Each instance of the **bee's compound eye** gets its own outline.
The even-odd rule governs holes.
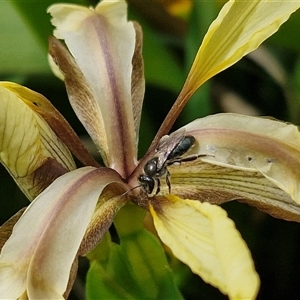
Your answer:
[[[139,175],[138,180],[144,189],[147,193],[147,194],[151,194],[153,191],[155,185],[155,181],[152,177],[145,175],[141,174],[143,175]]]
[[[151,177],[156,175],[157,171],[157,158],[153,158],[147,162],[144,167],[144,171],[147,175]]]

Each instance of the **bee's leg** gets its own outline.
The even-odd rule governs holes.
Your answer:
[[[195,160],[201,157],[208,157],[206,156],[214,157],[214,155],[210,154],[200,154],[198,155],[191,155],[183,158],[181,157],[177,158],[167,162],[168,167],[169,166],[173,164],[179,164],[183,162],[187,162]]]
[[[198,155],[194,155],[188,156],[184,158],[182,158],[181,157],[180,162],[186,162],[195,160],[201,157],[205,157],[209,156],[214,157],[214,155],[208,154],[200,154]]]
[[[160,180],[161,179],[157,178],[156,177],[157,187],[155,195],[157,195],[160,191]]]
[[[170,174],[168,170],[167,171],[166,178],[166,182],[168,186],[169,194],[171,194],[171,187]]]

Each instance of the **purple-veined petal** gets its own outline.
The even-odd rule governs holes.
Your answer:
[[[300,134],[298,128],[294,125],[270,119],[233,114],[218,114],[196,120],[183,127],[187,134],[193,135],[197,141],[196,146],[190,150],[189,155],[198,154],[209,154],[209,156],[202,158],[203,161],[231,168],[248,171],[258,171],[269,180],[281,189],[290,195],[294,201],[300,204],[300,187],[299,183],[300,175]]]
[[[131,84],[132,62],[135,45],[135,32],[132,22],[127,22],[127,6],[125,1],[108,1],[104,0],[93,9],[74,5],[60,4],[51,6],[48,10],[53,17],[52,22],[56,27],[54,33],[56,37],[65,41],[87,81],[99,108],[98,115],[103,119],[107,140],[109,161],[107,165],[117,170],[123,176],[129,175],[136,165],[136,138],[131,97]],[[75,111],[84,125],[84,111]],[[95,128],[89,132],[95,141],[95,132],[100,129]],[[102,141],[96,141],[98,145]]]
[[[89,115],[94,114],[98,115],[95,117],[91,116],[92,122],[86,121],[84,122],[85,126],[89,126],[88,131],[92,131],[96,126],[92,123],[104,121],[99,117],[101,113],[97,112],[98,107],[95,107],[96,101],[88,86],[86,80],[69,52],[62,50],[62,46],[60,46],[50,36],[49,49],[50,53],[48,57],[49,64],[53,73],[60,79],[65,81],[67,89],[71,89],[68,92],[69,98],[75,97],[75,99],[70,101],[74,105],[79,102],[79,93],[83,97],[82,101],[87,104],[86,102],[89,97],[91,99],[88,105],[94,106]],[[137,142],[138,144],[138,137],[142,107],[145,89],[144,68],[142,53],[143,36],[141,27],[137,22],[133,22],[136,34],[136,40],[135,49],[132,61],[131,92],[134,122]],[[94,132],[93,138],[103,147],[99,149],[103,160],[107,162],[106,156],[108,152],[107,148],[106,133],[99,130],[105,126],[97,123],[98,130]],[[78,106],[73,108],[78,112],[81,106]],[[93,124],[93,128],[92,126],[88,124]],[[68,82],[70,79],[71,83]]]
[[[96,101],[93,93],[84,76],[70,53],[61,42],[54,37],[49,37],[49,52],[53,59],[59,67],[63,75],[69,99],[73,109],[77,114],[97,146],[105,165],[108,165],[110,161],[107,140],[107,135],[105,131],[104,124],[100,109]]]
[[[259,278],[255,270],[249,249],[236,229],[233,221],[228,218],[226,212],[220,207],[206,203],[202,203],[191,200],[186,200],[173,196],[169,196],[166,198],[158,198],[152,201],[150,207],[150,211],[153,217],[155,227],[160,238],[172,251],[175,256],[189,266],[193,272],[199,275],[205,281],[218,288],[231,299],[255,299],[259,286]]]
[[[120,186],[112,184],[109,190],[105,190],[101,195],[101,197],[98,202],[94,213],[84,237],[78,251],[79,255],[84,256],[94,249],[101,240],[111,225],[115,215],[123,205],[127,203],[127,199],[124,195],[124,189],[120,189]]]
[[[24,213],[15,226],[11,236],[2,249],[0,257],[0,295],[6,299],[14,299],[20,297],[26,289],[30,299],[61,299],[68,282],[70,269],[92,216],[100,194],[107,185],[113,182],[123,184],[119,175],[113,169],[86,167],[68,173],[60,177],[41,194],[37,197]]]
[[[290,221],[300,222],[300,205],[293,201],[290,195],[279,188],[272,182],[262,175],[259,171],[247,170],[245,169],[241,170],[227,166],[227,167],[211,163],[207,163],[199,159],[179,164],[174,164],[168,167],[171,177],[171,193],[177,195],[182,198],[187,198],[219,205],[226,202],[235,200],[249,204],[274,217]],[[161,194],[168,194],[168,188],[163,178],[161,181]]]

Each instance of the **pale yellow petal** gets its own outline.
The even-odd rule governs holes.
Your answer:
[[[85,165],[93,166],[98,167],[99,165],[89,154],[87,150],[85,149],[77,135],[69,124],[66,120],[60,113],[52,104],[49,100],[42,95],[36,92],[18,84],[11,82],[1,82],[1,85],[14,93],[18,98],[26,103],[32,110],[40,115],[48,124],[58,137],[78,159],[80,161]]]
[[[174,255],[190,267],[192,271],[202,277],[203,280],[218,288],[231,299],[255,299],[259,286],[259,278],[255,270],[249,249],[236,229],[233,221],[228,218],[226,212],[220,207],[206,203],[190,200],[184,200],[174,196],[170,196],[159,202],[154,203],[149,207],[154,220],[155,227],[161,240],[171,249]]]
[[[254,50],[265,40],[275,32],[277,31],[281,24],[285,22],[293,12],[300,7],[300,1],[278,1],[274,0],[254,1],[249,1],[237,0],[235,1],[230,1],[224,5],[217,18],[211,25],[200,47],[187,79],[184,89],[188,93],[192,93],[201,85],[210,78],[216,74],[227,68],[239,60],[245,55]]]
[[[41,192],[40,187],[44,184],[40,181],[42,177],[34,176],[36,171],[42,168],[46,163],[53,166],[53,171],[55,170],[54,163],[58,164],[55,168],[65,170],[65,171],[74,169],[75,165],[72,156],[67,148],[55,134],[44,119],[43,119],[28,106],[19,96],[19,95],[0,85],[0,161],[10,173],[24,193],[31,199]],[[45,181],[52,174],[48,169],[48,173],[44,173],[44,177]]]
[[[289,194],[294,201],[300,204],[300,133],[296,126],[282,122],[265,118],[255,117],[233,114],[218,114],[196,120],[183,127],[187,133],[192,135],[196,138],[197,142],[195,146],[191,151],[189,155],[198,154],[209,154],[201,160],[206,162],[247,171],[258,171],[282,190]]]
[[[154,140],[151,146],[155,146],[162,136],[170,131],[176,119],[190,98],[201,85],[213,76],[229,67],[235,63],[248,53],[256,49],[261,43],[278,30],[281,24],[285,22],[293,12],[297,10],[300,6],[300,1],[284,1],[270,0],[258,1],[230,0],[224,5],[217,18],[211,25],[199,49],[183,87],[176,101],[167,115]]]

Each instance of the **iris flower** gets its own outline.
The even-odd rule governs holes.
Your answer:
[[[0,296],[6,299],[25,297],[32,299],[62,299],[68,295],[76,274],[77,257],[88,254],[99,242],[114,220],[117,213],[126,203],[131,202],[150,212],[159,238],[177,258],[189,266],[191,270],[232,299],[254,299],[259,289],[259,281],[250,252],[234,224],[219,204],[232,200],[239,200],[250,204],[278,218],[300,221],[300,135],[297,126],[270,119],[232,114],[218,114],[195,120],[167,136],[174,122],[193,93],[210,78],[233,64],[258,46],[278,29],[300,5],[300,2],[282,1],[230,1],[224,5],[217,18],[211,25],[200,47],[182,90],[158,132],[145,156],[138,161],[137,150],[144,86],[142,51],[142,32],[138,23],[127,21],[127,6],[124,0],[112,1],[104,0],[93,9],[69,4],[55,4],[49,8],[55,30],[50,42],[50,53],[57,67],[57,72],[63,77],[72,107],[99,150],[105,166],[101,166],[91,157],[69,125],[48,100],[41,95],[22,86],[7,81],[0,84],[0,160],[31,202],[25,211],[20,211],[1,227]],[[85,166],[77,169],[71,153]],[[149,172],[149,162],[154,162],[154,172]],[[64,41],[67,48],[59,40]]]

